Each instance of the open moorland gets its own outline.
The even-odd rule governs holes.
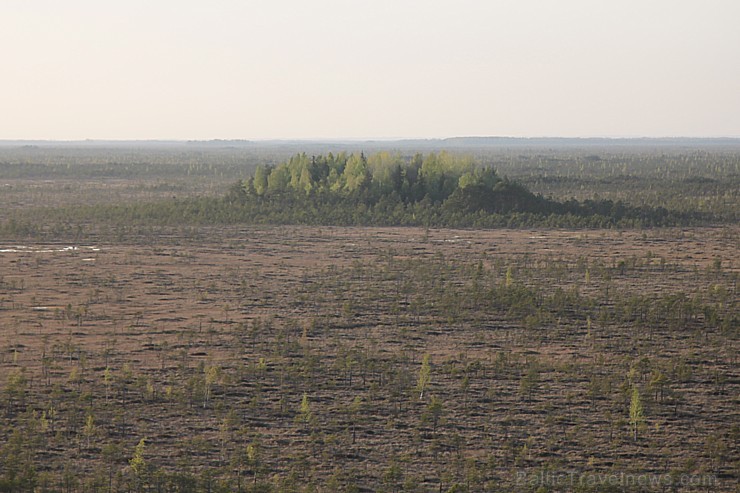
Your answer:
[[[460,230],[272,227],[208,229],[199,239],[164,235],[155,242],[2,245],[0,299],[3,387],[4,475],[82,491],[179,488],[183,490],[302,490],[311,485],[328,490],[446,491],[454,485],[473,491],[519,488],[535,491],[542,474],[648,474],[665,483],[690,478],[700,491],[733,491],[738,477],[737,265],[738,228],[612,232],[547,230]],[[638,422],[630,422],[631,389],[638,389],[644,415]],[[132,462],[142,438],[141,465]]]
[[[526,163],[548,164],[540,152],[493,155],[537,192],[559,199],[594,197],[584,187],[635,206],[661,206],[672,194],[670,210],[702,213],[701,225],[655,228],[568,229],[560,228],[475,229],[242,224],[183,216],[179,225],[129,213],[129,203],[172,204],[172,197],[218,197],[243,178],[232,150],[201,157],[164,150],[147,156],[16,149],[3,154],[0,235],[0,491],[394,491],[736,491],[740,475],[740,371],[738,367],[738,274],[740,270],[736,152],[671,151],[645,154],[557,151],[549,179]],[[246,169],[279,161],[269,154],[250,155]]]

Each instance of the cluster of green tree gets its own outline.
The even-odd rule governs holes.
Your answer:
[[[443,152],[427,155],[393,154],[367,144],[374,154],[351,153],[351,148],[337,146],[333,155],[320,146],[306,144],[307,153],[288,156],[298,148],[196,148],[175,146],[171,148],[8,148],[0,149],[0,179],[9,180],[0,196],[0,208],[7,212],[0,220],[0,233],[9,236],[76,236],[93,228],[124,229],[135,227],[242,223],[257,224],[416,225],[485,228],[516,227],[624,228],[671,225],[730,224],[738,222],[738,152],[640,148],[476,150],[476,158]],[[126,186],[113,194],[107,179],[126,180]],[[230,186],[247,173],[253,177]],[[72,180],[60,186],[56,179]],[[33,206],[42,202],[50,207]]]
[[[483,227],[543,225],[554,226],[606,227],[613,226],[656,226],[682,224],[700,217],[673,213],[661,207],[636,207],[610,200],[569,200],[561,202],[533,193],[519,183],[500,176],[491,166],[478,166],[472,157],[443,152],[425,155],[416,154],[409,161],[397,154],[381,152],[366,157],[363,153],[314,156],[299,154],[276,166],[258,166],[253,176],[236,184],[229,192],[227,201],[243,211],[251,219],[259,221],[261,215],[271,222],[397,225],[475,226]]]

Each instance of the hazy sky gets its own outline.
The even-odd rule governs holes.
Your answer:
[[[740,136],[740,0],[364,0],[125,0],[0,0],[0,139],[71,139],[356,138],[443,137],[470,135],[536,136]]]

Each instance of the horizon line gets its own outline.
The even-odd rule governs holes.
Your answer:
[[[180,143],[184,144],[193,143],[240,142],[258,143],[295,142],[318,143],[329,142],[333,143],[398,142],[420,141],[425,142],[438,142],[454,140],[519,140],[523,141],[532,140],[593,140],[608,141],[693,140],[740,140],[740,136],[729,136],[725,135],[715,136],[569,136],[557,136],[553,135],[533,136],[481,135],[460,135],[443,137],[285,137],[263,138],[168,138],[88,138],[66,139],[33,138],[5,139],[0,138],[0,144],[19,143],[58,143],[62,144],[77,143],[130,143],[134,142],[151,143]]]

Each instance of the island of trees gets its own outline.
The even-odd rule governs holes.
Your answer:
[[[476,155],[439,151],[420,154],[389,152],[378,149],[370,153],[345,151],[323,154],[309,152],[244,155],[234,151],[215,154],[121,154],[107,150],[87,155],[78,149],[68,156],[0,154],[1,174],[8,180],[0,206],[8,211],[0,220],[0,235],[17,238],[77,238],[86,234],[124,238],[137,231],[148,237],[154,228],[189,228],[202,225],[259,224],[362,226],[404,226],[438,228],[636,228],[674,226],[701,226],[737,223],[737,159],[733,153],[653,154],[605,154],[604,158],[579,151],[555,155],[526,153],[519,155],[489,152]],[[27,198],[40,193],[38,176],[64,180],[65,186],[44,185],[42,201],[32,201],[34,207],[23,207]],[[95,181],[99,175],[124,184],[119,189],[104,181]]]
[[[679,214],[660,207],[635,207],[611,200],[557,201],[531,192],[521,184],[499,175],[493,167],[478,163],[470,156],[442,152],[417,155],[410,158],[388,152],[379,152],[367,156],[363,153],[344,153],[313,156],[301,153],[276,166],[258,166],[254,174],[231,187],[226,201],[234,214],[249,222],[267,222],[301,224],[451,226],[455,227],[550,226],[593,227],[638,226],[658,226],[684,223],[693,219],[684,214]]]

